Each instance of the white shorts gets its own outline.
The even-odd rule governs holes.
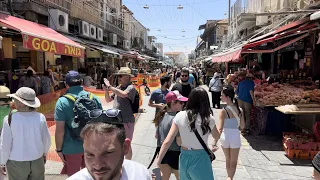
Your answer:
[[[223,148],[229,148],[233,149],[240,148],[241,146],[241,144],[240,133],[238,129],[224,129],[221,135],[220,140],[221,144]]]

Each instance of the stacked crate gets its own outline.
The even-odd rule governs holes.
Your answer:
[[[288,132],[284,132],[283,135],[283,144],[286,155],[290,158],[301,159],[313,159],[313,158],[320,150],[320,142],[317,142],[313,136],[308,134],[298,133]]]

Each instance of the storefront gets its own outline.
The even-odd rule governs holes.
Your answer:
[[[3,29],[8,29],[8,31],[2,31],[3,36],[2,49],[4,56],[5,61],[8,62],[5,67],[9,70],[12,69],[22,69],[27,67],[31,64],[34,64],[34,69],[39,72],[43,72],[46,68],[46,62],[49,61],[51,65],[57,65],[53,62],[60,58],[64,61],[69,61],[69,63],[65,64],[62,63],[62,66],[67,67],[66,71],[75,68],[73,65],[76,60],[84,57],[84,47],[73,41],[53,30],[45,26],[29,21],[15,17],[4,14],[0,14],[0,24]],[[63,72],[65,70],[60,67]],[[18,35],[21,34],[22,38]],[[62,55],[60,56],[54,56],[56,55]]]

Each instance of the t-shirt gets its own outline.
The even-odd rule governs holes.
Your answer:
[[[135,98],[136,92],[135,86],[130,84],[126,87],[116,87],[128,93],[128,97],[124,98],[118,96],[114,94],[110,96],[112,96],[114,100],[113,108],[121,110],[121,112],[122,118],[124,123],[131,123],[135,122],[134,115],[132,109],[132,102],[133,102]]]
[[[189,126],[189,122],[186,111],[180,111],[176,116],[173,121],[178,126],[181,139],[182,143],[182,146],[189,148],[198,149],[203,149],[202,145],[201,145],[193,131],[192,132]],[[196,121],[195,126],[198,132],[202,138],[204,142],[208,143],[208,136],[212,133],[210,132],[209,132],[206,134],[204,136],[201,127],[201,118],[199,114],[198,113]],[[213,127],[214,129],[215,123],[214,119],[211,115],[209,118],[209,126],[212,131]]]
[[[237,92],[238,98],[239,99],[245,102],[252,104],[253,102],[252,98],[250,94],[251,89],[253,92],[254,90],[254,82],[251,80],[245,80],[241,82],[240,82],[237,88]]]
[[[158,89],[152,92],[150,99],[150,101],[154,102],[156,104],[162,103],[165,104],[166,102],[165,97],[169,91],[169,90],[162,91],[161,88]],[[161,110],[158,108],[156,108],[156,114]]]
[[[182,96],[187,97],[188,97],[193,88],[194,88],[193,85],[190,84],[184,85],[180,83],[176,83],[172,88],[171,91],[178,90]]]
[[[193,85],[193,81],[195,80],[195,76],[194,78],[193,74],[189,74],[188,84],[189,83]]]
[[[175,118],[176,113],[170,112],[166,112],[162,120],[159,123],[157,130],[158,137],[157,140],[157,146],[160,147],[167,136],[169,132],[173,122],[174,116]],[[180,147],[181,148],[176,142],[176,140],[174,140],[169,148],[169,150],[174,151],[180,151]],[[181,136],[179,134],[179,132],[177,136]]]
[[[72,138],[70,130],[71,124],[74,118],[74,112],[73,110],[74,106],[74,102],[70,100],[65,97],[60,97],[56,103],[56,105],[54,113],[54,117],[55,121],[63,121],[66,123],[65,126],[65,132],[63,142],[62,150],[63,154],[77,154],[82,153],[84,152],[83,147],[83,141],[82,141],[78,139]],[[89,92],[84,91],[82,86],[73,86],[68,89],[66,93],[68,93],[74,96],[78,96],[82,94],[86,94]],[[102,109],[102,106],[99,98],[94,95],[93,94],[93,98],[97,105],[98,109]]]
[[[143,165],[133,161],[128,160],[124,160],[122,167],[122,174],[120,180],[152,180],[151,175],[147,169],[147,168],[143,166]],[[68,178],[66,179],[69,180],[94,180],[93,178],[88,171],[86,167],[75,174]]]

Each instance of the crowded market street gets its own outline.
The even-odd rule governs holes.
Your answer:
[[[242,147],[240,151],[238,165],[235,180],[256,180],[261,179],[278,180],[289,180],[302,179],[306,180],[311,179],[313,169],[309,160],[291,160],[286,157],[281,142],[281,138],[274,139],[273,137],[261,136],[248,136],[246,140],[242,135],[241,139],[242,143]],[[153,156],[156,145],[156,139],[154,138],[155,130],[154,124],[152,123],[152,119],[155,109],[148,106],[149,96],[144,96],[143,102],[143,106],[146,110],[146,113],[141,113],[136,120],[135,130],[132,144],[133,152],[133,160],[142,164],[148,166]],[[225,158],[221,149],[221,147],[215,154],[217,158],[212,165],[215,179],[220,180],[226,180]],[[66,178],[66,176],[58,175],[63,167],[61,162],[48,161],[46,165],[46,180],[61,180]],[[219,110],[214,109],[215,120],[218,119]],[[105,110],[113,106],[111,103],[103,105]],[[154,164],[150,169],[150,171],[155,168]],[[174,180],[175,178],[172,174],[171,179]],[[201,86],[207,90],[207,86]],[[212,140],[210,137],[209,143],[210,145]]]

